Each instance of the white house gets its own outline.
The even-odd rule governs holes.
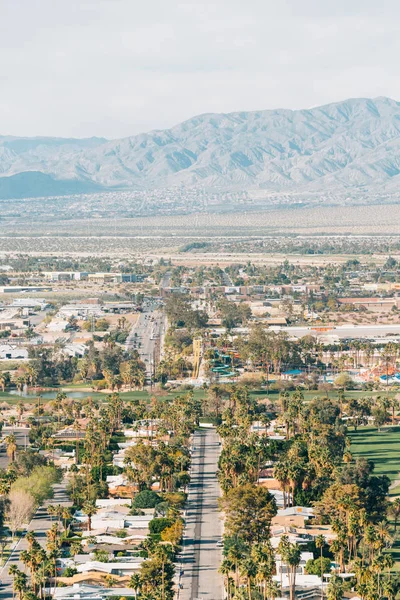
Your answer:
[[[101,508],[107,508],[115,506],[131,506],[132,501],[128,498],[112,498],[108,499],[96,499],[96,507]],[[107,476],[107,483],[109,483],[109,478],[118,479],[123,477],[119,476]]]
[[[78,583],[71,586],[52,588],[51,591],[55,600],[104,600],[109,598],[125,596],[129,597],[132,593],[132,589],[128,588],[106,588],[101,586]]]
[[[88,350],[87,346],[85,344],[75,343],[69,343],[71,344],[66,344],[62,349],[62,354],[72,357],[80,358],[84,357]]]
[[[140,569],[141,562],[145,559],[141,557],[135,557],[135,560],[127,561],[125,556],[124,558],[124,562],[112,562],[106,563],[98,561],[89,561],[76,566],[78,573],[98,572],[112,575],[125,576],[130,576]]]
[[[33,309],[37,307],[42,311],[48,307],[48,304],[44,298],[29,298],[24,297],[24,298],[15,298],[11,304],[12,307]]]
[[[312,552],[301,552],[300,563],[295,572],[299,575],[305,575],[305,567],[308,560],[313,560],[314,556]],[[277,575],[283,574],[287,574],[287,568],[285,563],[280,560],[279,554],[276,563],[276,569]]]
[[[2,344],[0,347],[0,360],[15,359],[28,359],[28,350],[25,348],[7,344]]]

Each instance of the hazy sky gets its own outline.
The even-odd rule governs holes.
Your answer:
[[[199,113],[274,108],[305,108],[350,97],[387,95],[400,101],[399,57],[400,53],[400,2],[396,0],[138,0],[0,0],[0,134],[122,137],[151,129],[168,127]]]

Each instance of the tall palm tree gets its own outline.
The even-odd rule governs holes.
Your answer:
[[[344,591],[343,581],[337,574],[333,574],[330,579],[327,590],[327,600],[342,600]]]
[[[91,529],[92,521],[92,516],[97,513],[97,509],[93,501],[86,500],[82,507],[82,512],[88,516],[88,530],[90,533]]]
[[[231,580],[230,577],[230,573],[232,573],[234,569],[234,565],[233,562],[226,558],[224,558],[221,564],[219,571],[224,577],[225,581],[225,587],[227,595],[227,600],[231,600],[231,593],[230,584]]]
[[[17,592],[19,600],[22,600],[24,594],[27,590],[27,576],[24,572],[18,571],[15,576],[13,583],[13,589]]]
[[[393,517],[394,523],[394,527],[395,533],[397,530],[397,523],[400,516],[400,498],[396,498],[389,506],[389,510],[388,508],[389,514]]]
[[[267,582],[266,587],[266,593],[268,600],[276,600],[280,595],[280,587],[278,583],[272,580],[271,580]]]
[[[2,479],[0,481],[0,495],[3,496],[4,496],[8,494],[10,490],[11,484],[9,481]]]
[[[7,375],[3,372],[1,372],[0,375],[0,387],[4,393],[8,380],[8,379]]]
[[[322,535],[318,535],[315,539],[315,543],[317,550],[319,547],[320,551],[320,561],[321,583],[321,600],[323,600],[323,594],[324,590],[323,589],[323,551],[326,541],[324,536]]]
[[[130,579],[128,585],[128,587],[134,590],[135,598],[136,600],[141,587],[141,581],[140,576],[137,572],[130,577]]]
[[[295,600],[296,576],[297,569],[300,563],[301,555],[301,547],[297,544],[293,544],[289,542],[287,536],[282,536],[278,548],[278,552],[280,553],[282,561],[286,563],[289,581],[290,593],[290,600]]]
[[[239,566],[240,574],[245,577],[247,582],[247,586],[248,600],[252,600],[252,580],[256,577],[257,573],[257,566],[255,562],[252,558],[248,557],[241,562]]]
[[[67,397],[67,395],[66,394],[62,392],[58,392],[56,396],[57,414],[58,425],[60,425],[60,418],[62,403]]]
[[[238,544],[233,544],[228,548],[227,558],[233,563],[235,571],[235,584],[237,590],[239,586],[239,564],[243,557],[243,552]]]
[[[20,423],[23,415],[25,411],[25,408],[23,402],[19,402],[17,406],[18,415],[18,419]]]
[[[13,579],[14,581],[19,571],[16,564],[12,564],[9,569],[8,574],[13,577]],[[13,598],[15,598],[15,589],[13,585]]]
[[[165,567],[167,563],[171,560],[171,548],[168,546],[157,545],[152,556],[160,563],[161,567],[161,600],[165,600]]]
[[[16,438],[14,434],[10,434],[5,438],[6,450],[7,454],[12,464],[15,460],[15,457],[17,449]]]

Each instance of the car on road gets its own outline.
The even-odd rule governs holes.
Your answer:
[[[216,544],[217,547],[223,547],[224,545],[223,541],[222,540],[218,540]]]

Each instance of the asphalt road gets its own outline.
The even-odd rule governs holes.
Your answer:
[[[20,449],[24,449],[29,446],[29,428],[25,428],[13,427],[8,426],[3,428],[2,433],[2,437],[4,438],[13,433],[16,438],[17,447]],[[1,446],[0,451],[0,469],[6,469],[8,466],[10,461],[6,453],[6,448]]]
[[[172,273],[169,271],[167,271],[164,275],[161,281],[160,286],[161,289],[165,289],[170,287],[171,283],[171,279]]]
[[[73,505],[69,500],[65,490],[65,483],[54,485],[54,496],[51,500],[47,501],[43,507],[40,507],[29,524],[27,531],[33,531],[39,543],[44,547],[46,543],[46,533],[51,527],[55,519],[50,516],[47,511],[48,504],[61,504],[67,506]],[[22,550],[28,549],[28,544],[25,537],[21,538],[6,564],[0,569],[0,579],[2,583],[0,587],[0,598],[7,598],[9,599],[13,597],[12,584],[12,578],[8,573],[9,569],[12,564],[16,564],[18,568],[29,575],[29,571],[20,560],[20,554]]]
[[[222,538],[222,523],[217,502],[220,492],[216,474],[220,450],[218,435],[214,429],[202,429],[194,434],[191,479],[189,489],[186,513],[186,527],[181,558],[181,562],[178,566],[178,571],[182,568],[183,574],[180,578],[180,582],[183,588],[179,590],[177,597],[181,600],[224,600],[222,576],[218,572],[222,559],[222,552],[216,542]]]
[[[162,311],[152,304],[147,304],[144,308],[142,313],[139,313],[138,318],[131,330],[125,344],[126,348],[130,350],[137,349],[141,359],[146,365],[146,377],[149,382],[160,359],[160,353],[161,341],[165,326],[165,317]]]

